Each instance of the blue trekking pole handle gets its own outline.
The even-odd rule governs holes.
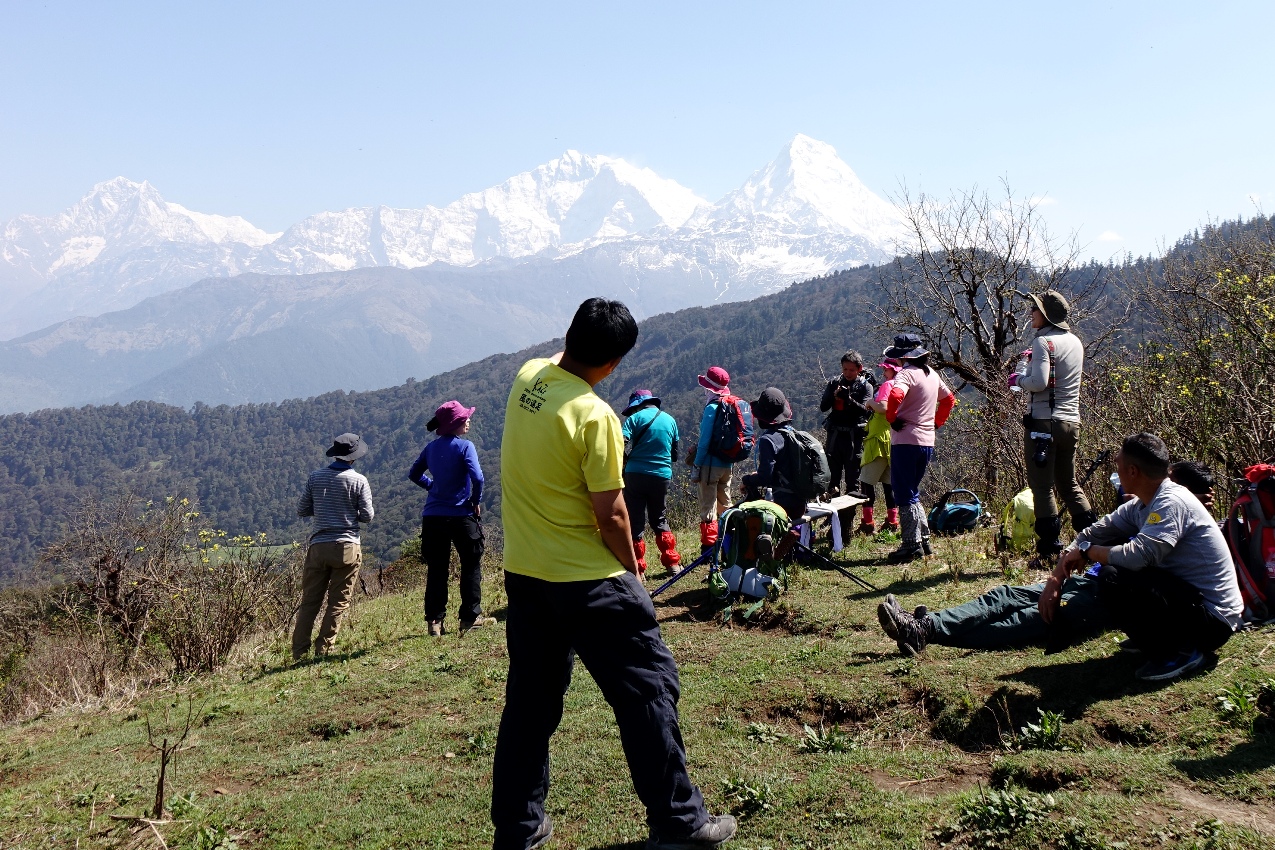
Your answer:
[[[657,588],[649,594],[653,598],[671,586],[690,572],[696,567],[708,560],[713,556],[716,545],[705,552],[696,560],[679,571]]]

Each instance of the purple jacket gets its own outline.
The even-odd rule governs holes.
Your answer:
[[[421,516],[465,516],[473,513],[480,500],[484,479],[473,442],[453,436],[441,436],[428,443],[408,472],[408,479],[429,492]],[[433,472],[433,478],[426,472]]]

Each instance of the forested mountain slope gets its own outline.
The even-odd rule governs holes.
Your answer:
[[[505,401],[515,369],[526,359],[558,351],[559,340],[478,361],[430,379],[365,393],[338,392],[279,403],[185,409],[149,402],[0,416],[0,534],[8,544],[0,554],[0,573],[12,580],[29,574],[41,549],[57,538],[78,501],[89,495],[115,492],[126,486],[155,499],[174,493],[197,497],[205,513],[228,532],[265,533],[276,543],[303,539],[307,527],[296,519],[294,504],[307,471],[321,464],[331,437],[348,429],[362,433],[372,449],[359,468],[370,477],[378,516],[364,534],[365,546],[384,556],[415,531],[423,492],[405,480],[405,471],[430,436],[424,427],[436,406],[451,397],[478,407],[470,436],[477,445],[489,484],[484,501],[494,520],[499,515],[499,447]],[[878,353],[886,335],[874,329],[870,311],[880,292],[880,269],[865,267],[812,280],[757,300],[656,316],[642,323],[638,346],[598,392],[620,409],[633,387],[649,387],[662,396],[688,438],[694,435],[703,397],[695,377],[711,364],[730,370],[736,392],[754,399],[766,385],[777,385],[791,396],[799,426],[815,427],[822,372],[833,373],[846,346]],[[545,327],[546,336],[566,329]]]

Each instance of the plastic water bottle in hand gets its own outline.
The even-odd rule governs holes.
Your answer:
[[[1014,371],[1017,378],[1015,382],[1010,388],[1011,391],[1017,393],[1022,391],[1018,383],[1024,377],[1028,374],[1032,351],[1029,349],[1020,354],[1019,361]]]

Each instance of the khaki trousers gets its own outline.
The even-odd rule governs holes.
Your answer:
[[[292,652],[294,660],[303,657],[309,650],[314,623],[327,596],[327,605],[314,646],[315,655],[330,653],[340,626],[340,621],[350,605],[361,565],[361,544],[349,542],[324,542],[310,545],[307,551],[302,580],[302,596],[297,615],[292,641]]]
[[[1024,447],[1028,485],[1032,491],[1037,519],[1059,516],[1059,507],[1055,495],[1055,490],[1073,519],[1090,512],[1091,507],[1077,480],[1075,463],[1081,427],[1079,423],[1057,420],[1045,420],[1031,419],[1024,435]],[[1029,435],[1033,431],[1052,433],[1044,467],[1034,463],[1035,443]]]
[[[700,468],[698,483],[699,492],[700,522],[705,523],[714,523],[722,511],[731,504],[730,490],[732,467],[705,467]]]

